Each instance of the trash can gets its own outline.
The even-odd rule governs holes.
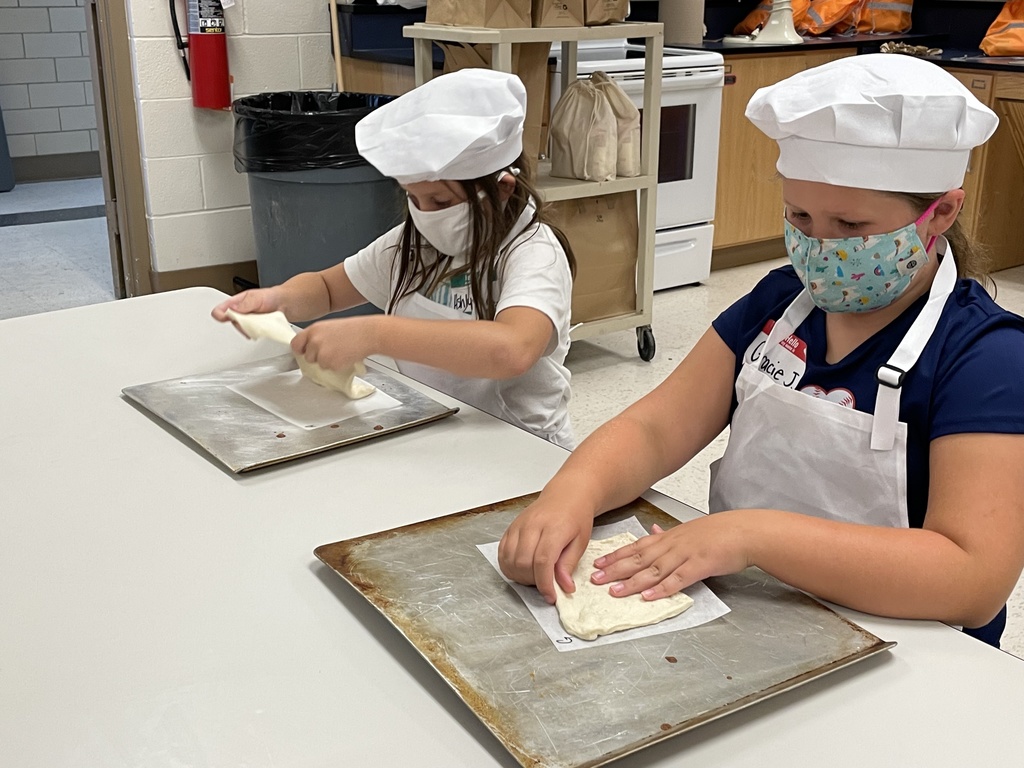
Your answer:
[[[365,115],[396,97],[368,94],[310,91],[265,93],[235,100],[234,164],[237,171],[248,175],[259,282],[261,286],[276,285],[299,273],[324,269],[344,260],[402,221],[406,209],[405,196],[396,181],[382,175],[359,155],[355,143],[355,124]],[[368,306],[341,314],[380,311]]]
[[[3,118],[2,109],[0,109],[0,192],[7,192],[14,188],[15,183],[12,164],[11,162]]]

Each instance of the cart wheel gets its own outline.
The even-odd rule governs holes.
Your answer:
[[[638,352],[640,357],[643,361],[648,362],[654,358],[656,350],[656,345],[654,335],[650,325],[636,327]]]

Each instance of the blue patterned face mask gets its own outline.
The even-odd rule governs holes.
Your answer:
[[[822,239],[808,237],[785,218],[784,223],[786,247],[795,270],[810,294],[815,305],[826,312],[866,312],[886,307],[903,295],[917,271],[929,261],[928,250],[935,238],[925,247],[917,232],[917,225],[939,204],[937,199],[915,222],[893,232],[874,235],[844,238]]]

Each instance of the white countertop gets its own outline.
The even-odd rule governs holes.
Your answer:
[[[248,341],[207,316],[223,295],[211,289],[190,289],[0,322],[2,443],[0,447],[0,765],[20,768],[88,766],[515,766],[516,762],[387,620],[311,554],[324,544],[537,491],[567,456],[564,450],[470,408],[435,424],[247,475],[232,476],[119,395],[124,386],[213,371],[279,353],[278,348]],[[897,648],[621,760],[623,766],[947,766],[1019,764],[1024,757],[1024,663],[937,623],[887,620],[841,612]],[[696,512],[657,493],[647,497],[683,520]]]

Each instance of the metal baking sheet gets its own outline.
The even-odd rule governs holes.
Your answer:
[[[756,569],[704,581],[732,610],[727,615],[697,628],[563,654],[557,652],[516,594],[476,549],[476,545],[498,540],[511,521],[537,495],[531,495],[417,524],[318,547],[314,554],[362,594],[413,644],[523,767],[580,768],[602,765],[893,647],[813,599]],[[679,522],[642,499],[597,519],[601,525],[635,515],[648,530],[654,522],[668,528]]]
[[[458,412],[458,408],[450,408],[380,371],[369,369],[363,379],[402,403],[400,407],[368,413],[312,430],[302,429],[280,418],[228,388],[249,379],[294,370],[298,367],[292,355],[286,354],[223,371],[127,387],[122,390],[123,395],[181,433],[231,472],[241,473],[352,444],[438,420]]]

